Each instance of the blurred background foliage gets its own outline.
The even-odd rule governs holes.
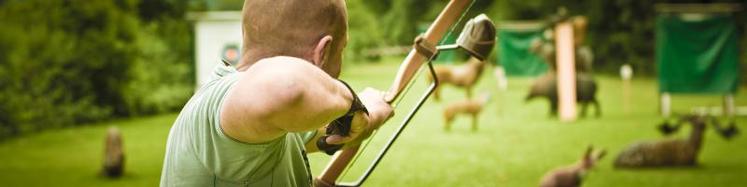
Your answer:
[[[112,118],[152,114],[178,110],[192,94],[194,88],[193,29],[185,14],[190,11],[240,10],[243,0],[32,0],[0,0],[0,138],[41,130]],[[655,72],[654,61],[654,3],[670,3],[745,2],[736,0],[603,0],[478,0],[466,16],[470,17],[484,12],[498,24],[505,20],[537,20],[544,19],[556,12],[559,7],[566,7],[570,15],[586,15],[590,20],[587,44],[594,50],[596,72],[615,73],[621,64],[628,63],[633,64],[637,75],[651,75]],[[345,53],[346,63],[372,61],[362,55],[364,50],[392,46],[408,46],[417,34],[418,25],[429,24],[448,1],[444,0],[347,0],[350,24],[348,48]],[[745,16],[742,12],[737,17],[738,28],[744,33]]]
[[[586,43],[591,47],[595,57],[594,66],[596,72],[616,74],[622,64],[631,64],[637,75],[653,76],[655,72],[654,50],[655,24],[656,12],[653,6],[658,3],[738,3],[745,7],[747,1],[740,0],[595,0],[477,0],[465,17],[469,18],[485,12],[499,26],[502,21],[529,20],[544,20],[556,13],[560,7],[564,7],[570,15],[582,15],[587,17],[589,21]],[[449,0],[378,0],[374,1],[356,0],[347,0],[350,24],[348,46],[345,52],[346,62],[370,61],[380,58],[368,58],[363,51],[369,49],[391,46],[408,46],[418,34],[418,26],[430,24]],[[214,10],[240,10],[243,0],[193,0],[189,3],[190,9],[199,11]],[[746,35],[745,24],[747,22],[747,14],[743,11],[735,14],[736,22],[740,35]],[[747,45],[747,40],[740,36],[742,46]],[[747,76],[741,76],[742,84],[747,83]],[[747,58],[747,53],[742,53],[742,59]],[[740,66],[743,71],[747,70],[747,66]],[[490,59],[495,62],[495,56]]]
[[[190,24],[183,19],[187,6],[179,1],[149,1],[127,0],[104,1],[22,0],[0,0],[0,138],[24,133],[111,118],[157,113],[179,109],[193,91],[192,33]]]

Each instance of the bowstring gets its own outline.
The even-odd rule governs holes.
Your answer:
[[[447,40],[444,38],[450,38],[453,32],[463,19],[477,0],[473,0],[470,4],[451,27],[444,37],[442,37],[438,45],[443,45]],[[358,153],[364,152],[370,144],[372,140],[380,130],[377,129],[373,131],[369,137],[365,142],[366,143],[359,147]],[[403,97],[401,97],[394,102],[392,106],[396,108],[403,99],[404,95],[406,95],[417,80],[416,78],[414,81],[409,83],[401,93]],[[344,178],[347,174],[352,166],[352,163],[356,163],[359,158],[360,158],[362,154],[355,154],[354,158],[351,161],[345,168],[340,178]],[[425,68],[421,66],[417,72],[412,77],[418,77]],[[434,60],[436,59],[428,59],[428,61]],[[431,62],[426,62],[429,63]]]
[[[451,26],[451,27],[448,33],[447,31],[446,38],[447,38],[451,36],[454,30],[461,22],[461,21],[464,17],[469,11],[476,1],[479,1],[477,0],[473,0],[467,8],[462,14],[455,24]],[[447,41],[442,38],[442,39],[439,43],[439,45],[445,45],[443,44]]]

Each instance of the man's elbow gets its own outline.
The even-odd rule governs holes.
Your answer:
[[[306,96],[307,88],[305,88],[304,84],[289,77],[281,77],[275,79],[263,81],[265,85],[258,91],[265,92],[260,95],[264,95],[260,98],[266,104],[265,106],[268,112],[276,113],[286,113],[302,104]]]
[[[255,100],[264,103],[261,109],[267,117],[271,117],[283,129],[290,132],[305,131],[315,129],[337,117],[344,114],[349,107],[349,99],[345,98],[343,93],[348,92],[331,77],[317,67],[304,60],[290,57],[276,57],[260,61],[247,71],[246,80],[253,82],[255,91],[264,92],[256,95],[262,97]]]
[[[286,57],[273,57],[258,62],[251,68],[247,72],[248,76],[244,78],[247,79],[255,85],[256,91],[264,92],[264,95],[269,102],[283,106],[295,104],[303,100],[304,92],[308,89],[303,76],[305,67],[307,62],[301,59]]]

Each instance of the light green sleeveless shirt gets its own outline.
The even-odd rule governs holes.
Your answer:
[[[279,138],[266,143],[258,144],[248,144],[237,141],[224,134],[220,126],[220,109],[226,95],[231,88],[238,80],[237,72],[233,67],[219,66],[214,70],[213,79],[199,89],[182,110],[172,127],[168,137],[166,153],[160,182],[160,186],[298,186],[311,186],[311,176],[304,148],[304,144],[314,136],[315,132],[301,133],[289,133]]]

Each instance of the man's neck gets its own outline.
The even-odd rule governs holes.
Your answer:
[[[258,61],[264,59],[264,58],[268,58],[276,56],[280,56],[278,55],[265,53],[258,50],[245,50],[247,51],[243,51],[241,58],[239,62],[236,66],[237,71],[244,71],[248,69],[254,64]],[[308,61],[310,59],[306,58],[302,58],[303,59]],[[295,57],[297,58],[301,58],[302,57]]]
[[[252,65],[259,60],[258,57],[262,56],[258,54],[257,53],[248,51],[244,51],[239,62],[236,66],[236,69],[239,71],[244,71],[246,70]]]

